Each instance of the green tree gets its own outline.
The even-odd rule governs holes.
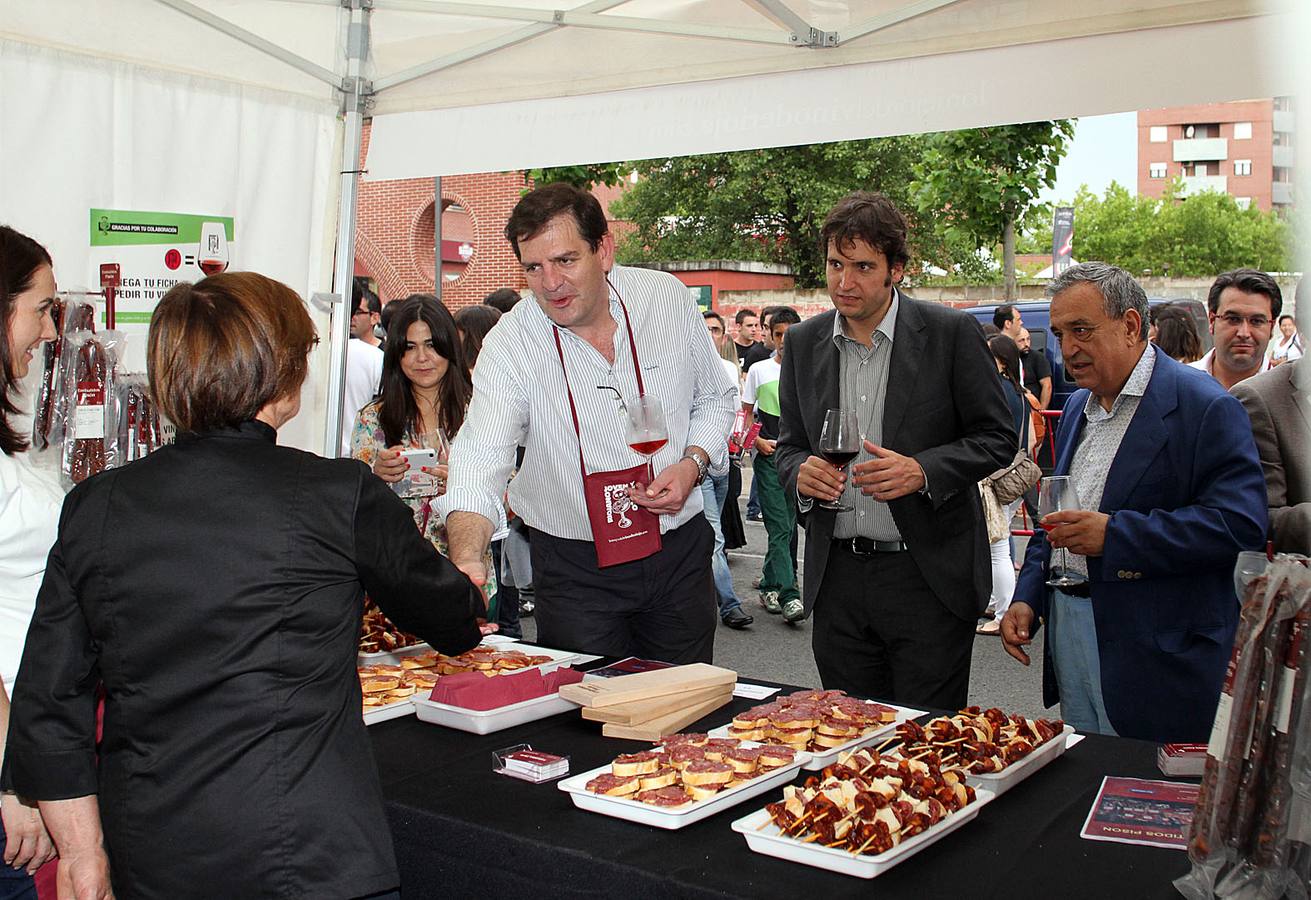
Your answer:
[[[632,170],[632,165],[622,162],[615,162],[556,167],[529,169],[525,173],[532,183],[539,186],[556,182],[565,182],[580,188],[587,189],[599,184],[612,187],[622,182]]]
[[[945,132],[926,136],[924,149],[917,166],[914,193],[922,216],[936,218],[939,230],[956,242],[972,242],[975,248],[1002,246],[1006,296],[1014,296],[1016,288],[1015,263],[1016,228],[1042,189],[1054,185],[1057,164],[1064,155],[1074,130],[1074,120],[1066,119]]]
[[[1293,224],[1271,212],[1263,212],[1256,208],[1240,209],[1232,196],[1212,191],[1181,199],[1177,182],[1169,186],[1161,199],[1134,195],[1118,183],[1112,183],[1101,198],[1083,188],[1074,199],[1075,215],[1074,256],[1080,260],[1101,260],[1115,264],[1137,275],[1147,272],[1187,277],[1209,277],[1229,269],[1246,266],[1268,271],[1288,271],[1294,266],[1291,254]]]
[[[611,206],[613,214],[634,224],[634,230],[620,242],[619,258],[624,262],[702,259],[741,259],[788,264],[802,288],[824,285],[824,269],[817,241],[825,214],[843,196],[857,189],[884,191],[902,210],[911,210],[909,187],[912,166],[923,139],[916,137],[896,137],[640,161],[631,165],[639,174],[638,182]],[[915,259],[929,257],[937,237],[912,221],[912,252]]]

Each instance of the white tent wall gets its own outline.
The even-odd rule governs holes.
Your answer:
[[[284,282],[304,296],[331,283],[332,240],[335,233],[337,122],[335,106],[327,101],[0,39],[0,220],[42,241],[51,250],[60,287],[99,287],[88,239],[90,207],[228,215],[234,217],[236,252],[231,268],[257,271]],[[312,309],[323,344],[316,354],[302,400],[302,414],[282,429],[280,442],[317,451],[323,446],[326,408],[328,318]],[[138,338],[128,359],[134,369],[144,370],[144,347]]]
[[[374,116],[366,177],[380,180],[681,155],[895,135],[1291,93],[1292,67],[1261,62],[1292,61],[1296,16],[1292,13],[1037,42],[1011,46],[692,83]],[[1262,54],[1235,60],[1235,48],[1263,47]]]

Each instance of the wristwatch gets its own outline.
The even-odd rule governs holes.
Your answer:
[[[705,479],[709,466],[709,459],[708,454],[688,447],[685,451],[681,459],[691,459],[697,466],[698,470],[698,474],[695,485],[700,486]]]

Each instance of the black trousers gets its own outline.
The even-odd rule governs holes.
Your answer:
[[[900,705],[957,710],[967,705],[969,674],[976,622],[962,620],[940,602],[923,578],[909,552],[854,554],[849,547],[834,541],[813,611],[812,646],[821,680],[825,689],[840,689],[857,696],[890,701]]]
[[[714,533],[704,516],[698,516],[662,536],[662,550],[645,559],[599,569],[593,542],[563,539],[533,529],[530,540],[536,603],[537,640],[542,646],[617,657],[635,656],[681,664],[712,661],[718,610],[711,567]]]

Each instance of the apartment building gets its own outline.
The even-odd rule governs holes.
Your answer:
[[[1293,206],[1294,115],[1291,98],[1274,98],[1145,110],[1138,112],[1138,194],[1159,197],[1174,178],[1183,177],[1183,197],[1206,191],[1217,191],[1232,194],[1241,207],[1255,206],[1262,210],[1288,211]]]

